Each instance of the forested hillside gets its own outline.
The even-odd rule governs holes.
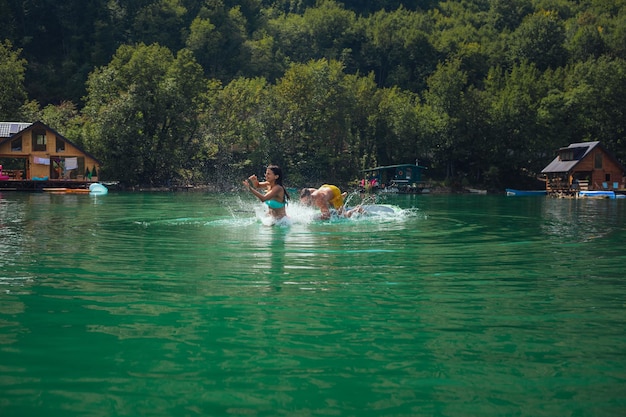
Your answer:
[[[415,1],[233,0],[0,0],[0,120],[43,121],[100,158],[105,164],[100,176],[130,185],[164,185],[188,182],[230,187],[247,173],[261,173],[266,163],[282,164],[291,187],[332,181],[344,184],[361,176],[359,170],[376,165],[419,162],[429,167],[428,177],[495,187],[515,186],[536,175],[552,158],[555,150],[572,142],[599,140],[624,163],[626,153],[626,0],[507,0]]]

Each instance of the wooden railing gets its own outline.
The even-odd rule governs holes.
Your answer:
[[[585,180],[580,180],[576,181],[572,184],[565,180],[560,179],[549,179],[547,182],[547,191],[552,192],[563,192],[567,193],[570,192],[585,191],[589,190],[589,181]]]
[[[570,186],[568,182],[560,179],[548,179],[547,184],[547,191],[552,192],[559,192],[566,191],[570,189]]]
[[[20,180],[23,178],[23,170],[2,170],[3,174],[5,174],[9,176],[9,179],[13,179]]]

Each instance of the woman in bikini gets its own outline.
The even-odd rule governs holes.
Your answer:
[[[289,198],[289,196],[283,184],[283,180],[282,171],[280,167],[276,165],[271,165],[267,167],[265,174],[265,181],[259,182],[257,176],[253,175],[243,182],[244,186],[260,200],[268,206],[270,215],[277,220],[286,217],[286,212],[285,207]],[[265,193],[259,192],[256,188],[266,189]]]

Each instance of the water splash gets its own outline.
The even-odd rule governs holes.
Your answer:
[[[400,222],[409,217],[414,217],[421,214],[418,209],[402,209],[396,205],[382,204],[385,200],[376,195],[353,192],[346,197],[347,209],[361,208],[353,212],[349,218],[344,214],[333,211],[330,220],[321,220],[319,208],[304,205],[297,200],[291,200],[286,207],[287,217],[280,219],[276,219],[269,215],[269,210],[265,204],[245,198],[239,195],[233,195],[222,200],[222,208],[226,211],[219,213],[203,213],[198,216],[180,217],[153,219],[148,218],[134,219],[133,224],[146,228],[155,226],[223,227],[244,228],[254,224],[261,224],[266,226],[290,227],[295,225],[304,226],[313,224],[370,223]]]

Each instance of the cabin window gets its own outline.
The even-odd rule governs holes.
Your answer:
[[[56,152],[64,152],[65,150],[65,141],[64,141],[58,137],[56,137]]]
[[[21,152],[22,150],[22,137],[20,136],[12,141],[11,144],[11,151],[14,152]]]
[[[11,123],[9,129],[9,134],[12,135],[17,133],[20,131],[20,127],[19,124],[15,123]]]
[[[561,154],[560,159],[563,161],[570,161],[574,159],[574,155],[573,150],[564,150],[566,151],[562,151]]]
[[[47,149],[47,145],[46,134],[45,130],[33,130],[32,135],[33,147],[33,151],[46,151]]]
[[[602,169],[603,165],[603,157],[602,153],[598,152],[595,155],[595,169]]]

